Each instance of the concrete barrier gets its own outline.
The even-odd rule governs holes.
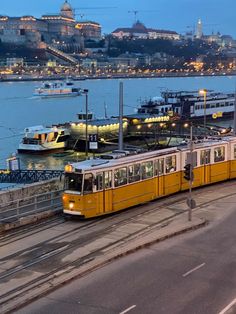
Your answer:
[[[63,182],[58,179],[50,179],[52,180],[37,182],[38,183],[29,184],[22,186],[18,188],[17,187],[9,190],[1,191],[0,192],[0,208],[10,204],[11,202],[13,203],[18,200],[23,200],[27,198],[41,194],[55,191],[63,189]]]

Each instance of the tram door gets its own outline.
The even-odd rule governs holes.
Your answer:
[[[201,150],[200,155],[201,175],[200,173],[202,180],[202,184],[209,184],[211,181],[211,168],[210,164],[211,158],[211,150],[209,149],[205,149],[207,150]]]
[[[164,179],[164,158],[161,158],[155,161],[155,170],[157,177],[157,196],[163,196],[164,194],[165,189],[164,184],[165,180]]]
[[[103,171],[105,172],[97,173],[96,177],[97,193],[97,201],[96,210],[97,214],[103,214],[107,212],[107,213],[112,211],[112,171]]]

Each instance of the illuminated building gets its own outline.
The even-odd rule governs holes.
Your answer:
[[[1,42],[10,44],[21,45],[32,48],[44,48],[48,44],[52,44],[60,49],[66,46],[72,50],[76,50],[83,45],[82,40],[81,31],[77,28],[73,10],[68,2],[66,0],[62,6],[59,14],[44,15],[40,18],[36,18],[32,16],[12,17],[4,16],[0,16],[0,38]]]
[[[81,21],[76,24],[76,28],[80,30],[81,32],[81,33],[85,39],[97,40],[101,40],[101,25],[98,23],[90,21]]]
[[[138,21],[130,28],[118,28],[114,31],[112,33],[113,36],[122,39],[126,37],[127,37],[135,39],[156,39],[160,38],[161,39],[178,40],[180,39],[180,35],[174,31],[164,30],[162,30],[147,28],[139,21]]]

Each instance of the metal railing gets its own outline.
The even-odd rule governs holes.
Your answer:
[[[4,169],[0,170],[0,183],[18,183],[27,184],[42,181],[51,179],[55,178],[59,178],[62,179],[62,178],[64,171],[60,170],[14,170],[12,171]]]
[[[46,211],[53,211],[58,212],[62,211],[62,203],[61,199],[63,190],[59,190],[51,192],[45,193],[33,196],[22,199],[18,199],[4,204],[0,206],[0,224],[3,223],[14,222],[20,220],[20,218],[42,213]]]

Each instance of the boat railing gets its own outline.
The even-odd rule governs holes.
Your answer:
[[[36,139],[27,138],[23,138],[22,141],[23,144],[37,145],[41,145],[42,144],[42,140]]]

